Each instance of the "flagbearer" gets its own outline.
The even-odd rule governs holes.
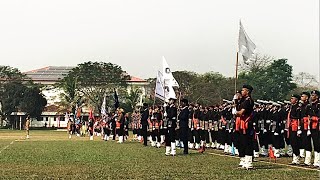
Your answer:
[[[240,163],[239,165],[247,169],[252,169],[253,167],[252,161],[253,155],[253,145],[254,131],[253,127],[252,116],[254,104],[254,102],[251,97],[251,94],[253,90],[252,86],[248,85],[243,85],[241,93],[242,95],[242,99],[241,99],[239,108],[240,110],[236,112],[236,116],[241,118],[240,119],[240,123],[236,124],[241,127],[237,127],[235,128],[239,130],[239,149]]]
[[[147,146],[147,135],[148,133],[147,128],[148,124],[149,112],[148,105],[147,103],[143,103],[143,109],[141,113],[141,122],[140,122],[142,127],[141,132],[140,130],[142,137],[143,135],[143,142],[144,146]]]
[[[166,153],[164,153],[168,156],[170,155],[175,156],[176,154],[175,134],[176,123],[177,111],[177,107],[176,109],[175,104],[176,98],[170,98],[169,101],[169,107],[166,107],[166,112],[165,114],[167,118],[167,131],[165,139],[166,145]]]

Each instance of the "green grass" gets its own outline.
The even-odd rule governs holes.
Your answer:
[[[191,151],[191,155],[185,156],[181,155],[183,151],[179,150],[177,157],[165,157],[163,148],[158,149],[150,147],[143,147],[140,143],[134,142],[126,142],[122,145],[115,142],[104,142],[97,138],[93,141],[89,141],[88,137],[84,138],[74,137],[70,140],[65,132],[49,131],[31,131],[31,139],[25,140],[20,137],[24,137],[25,131],[0,130],[0,151],[9,144],[9,147],[0,153],[0,179],[318,179],[320,174],[316,171],[293,168],[260,162],[255,163],[255,170],[248,171],[237,168],[238,163],[238,159],[230,157],[224,157],[208,154],[208,152],[217,152],[212,150],[200,155],[195,151]],[[290,160],[287,158],[283,158],[279,161],[286,162]],[[15,142],[10,145],[13,140]]]

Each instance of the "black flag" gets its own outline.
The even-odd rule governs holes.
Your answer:
[[[119,101],[117,93],[115,89],[114,90],[114,106],[116,110],[119,106]]]

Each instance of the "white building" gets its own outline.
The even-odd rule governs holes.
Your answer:
[[[58,80],[63,78],[65,76],[71,71],[73,67],[67,66],[50,66],[30,71],[24,72],[28,77],[32,79],[34,83],[38,83],[46,86],[43,88],[42,92],[45,96],[48,102],[46,107],[40,119],[34,119],[31,124],[32,127],[43,127],[45,126],[50,127],[54,126],[55,127],[66,127],[67,123],[64,119],[64,115],[57,112],[58,108],[55,103],[60,101],[59,96],[62,92],[62,90],[53,87],[54,84],[58,82]],[[147,87],[149,84],[147,81],[130,75],[130,80],[128,80],[128,92],[132,88],[140,88],[142,92],[142,96],[145,96],[147,92]],[[19,118],[22,124],[24,124],[24,119],[20,118],[23,114],[18,114]],[[84,115],[88,115],[85,109],[83,109]],[[20,125],[16,125],[17,128]]]

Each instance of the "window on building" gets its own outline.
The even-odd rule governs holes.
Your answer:
[[[47,116],[45,121],[48,121],[49,120],[49,116],[48,118]]]

